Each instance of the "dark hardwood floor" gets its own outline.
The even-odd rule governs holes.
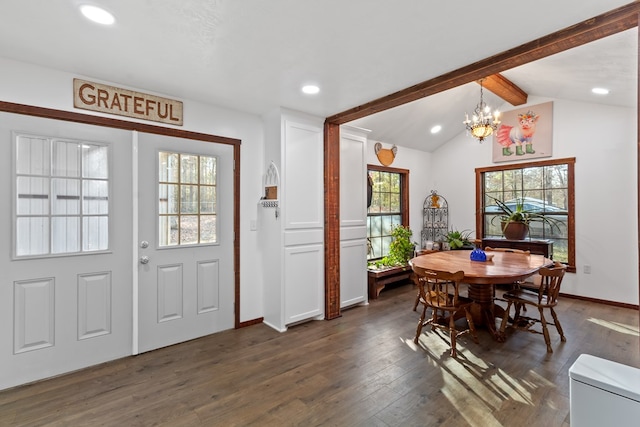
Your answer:
[[[554,353],[547,354],[543,336],[520,331],[510,332],[506,343],[497,343],[484,331],[479,332],[480,344],[475,344],[467,334],[458,341],[459,358],[450,358],[446,336],[426,328],[418,347],[412,343],[419,314],[411,310],[416,290],[411,284],[387,289],[371,304],[346,310],[340,318],[330,321],[314,321],[293,327],[281,334],[262,324],[225,332],[137,356],[130,357],[48,380],[0,392],[0,426],[244,426],[249,425],[276,426],[569,426],[569,368],[580,354],[586,353],[639,367],[638,311],[563,298],[558,312],[568,340],[562,344],[554,328],[550,331]]]

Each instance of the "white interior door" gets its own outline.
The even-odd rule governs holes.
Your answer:
[[[139,318],[138,351],[143,352],[232,328],[234,324],[233,219],[233,146],[141,133],[138,139],[139,232],[138,297]]]
[[[0,197],[5,205],[0,210],[0,230],[3,237],[0,252],[0,389],[75,370],[131,354],[132,332],[132,300],[133,254],[131,217],[132,193],[131,133],[126,131],[0,112],[0,144],[4,149],[4,155],[0,156]]]

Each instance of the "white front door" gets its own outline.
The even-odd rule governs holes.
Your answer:
[[[157,135],[140,134],[138,138],[139,231],[138,254],[138,308],[139,312],[138,351],[143,352],[181,342],[234,327],[233,214],[233,146]]]
[[[133,274],[131,158],[131,133],[126,131],[0,112],[0,145],[5,150],[0,159],[0,197],[3,203],[0,213],[0,349],[0,389],[78,369],[131,354],[132,332],[132,280]]]

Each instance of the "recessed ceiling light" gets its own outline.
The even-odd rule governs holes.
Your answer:
[[[92,21],[100,24],[107,25],[111,25],[116,21],[113,15],[105,10],[96,6],[90,5],[82,5],[80,8],[81,13],[87,18]]]
[[[320,90],[318,86],[314,85],[306,85],[302,87],[302,92],[306,94],[315,94],[319,93]]]
[[[592,91],[595,94],[604,95],[609,94],[609,90],[605,88],[601,88],[597,87],[595,88],[593,88]]]
[[[435,125],[437,126],[433,126],[430,131],[433,134],[435,134],[441,131],[442,127],[441,125]]]

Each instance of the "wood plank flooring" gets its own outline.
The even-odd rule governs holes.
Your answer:
[[[580,354],[588,353],[640,368],[638,311],[563,298],[558,311],[568,342],[561,343],[555,329],[550,330],[554,354],[547,354],[543,336],[520,331],[510,332],[506,343],[494,342],[485,330],[479,332],[480,344],[475,344],[467,334],[458,341],[459,355],[457,360],[448,356],[448,338],[438,332],[424,331],[418,347],[412,343],[419,314],[411,310],[416,290],[411,284],[385,290],[371,304],[346,310],[340,318],[330,321],[313,321],[290,328],[286,333],[279,333],[262,324],[228,331],[190,342],[115,361],[48,380],[0,392],[0,426],[10,426],[432,426],[569,426],[569,368]]]

